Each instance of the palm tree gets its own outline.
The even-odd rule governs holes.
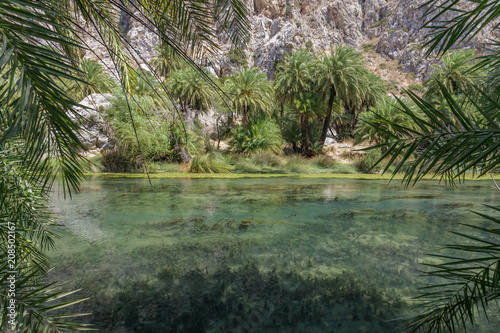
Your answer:
[[[303,94],[314,90],[313,83],[313,76],[316,68],[315,57],[309,50],[299,50],[291,54],[286,54],[284,61],[278,64],[276,74],[276,78],[274,82],[275,96],[281,107],[281,117],[283,117],[283,109],[285,104],[293,104],[294,99]]]
[[[49,214],[44,204],[55,178],[60,176],[65,194],[71,194],[83,179],[82,158],[77,151],[84,148],[78,138],[79,127],[69,117],[77,103],[60,87],[78,82],[85,86],[77,65],[84,48],[91,52],[96,49],[86,45],[85,37],[89,37],[106,47],[114,71],[124,91],[128,93],[133,72],[140,59],[134,59],[131,55],[138,54],[120,29],[116,6],[142,24],[153,26],[163,43],[168,43],[191,67],[196,65],[188,53],[195,59],[216,56],[218,50],[215,40],[220,36],[239,44],[248,37],[248,23],[245,5],[240,1],[219,0],[170,2],[156,1],[127,2],[118,0],[102,1],[80,0],[72,1],[1,0],[0,6],[0,75],[3,81],[0,85],[0,240],[0,301],[2,312],[0,319],[0,330],[4,332],[59,332],[64,329],[86,329],[84,325],[64,321],[72,315],[49,312],[62,309],[76,302],[63,300],[68,294],[57,289],[57,285],[44,283],[42,277],[51,265],[44,251],[55,244]],[[13,299],[8,288],[9,269],[17,271],[16,295]],[[17,318],[11,318],[8,308],[13,303]],[[16,254],[13,254],[11,240],[15,235]]]
[[[392,138],[388,133],[393,133],[399,136],[397,127],[390,125],[393,124],[407,128],[412,128],[413,125],[412,120],[409,116],[400,110],[398,101],[394,97],[388,96],[383,96],[377,103],[373,109],[366,112],[361,113],[359,117],[360,123],[355,132],[356,142],[368,141],[377,145],[385,143]],[[414,111],[414,106],[410,108]],[[406,105],[410,104],[405,101]]]
[[[311,137],[311,131],[310,120],[314,117],[318,115],[322,110],[322,102],[318,95],[313,92],[309,92],[298,95],[294,100],[293,110],[298,114],[300,118],[301,130],[304,136],[304,142],[302,143],[303,153],[306,157],[310,157],[314,155],[314,153],[311,149],[312,144]]]
[[[264,114],[271,115],[273,104],[273,89],[271,83],[267,80],[267,76],[257,68],[240,67],[239,72],[231,76],[225,83],[225,87],[228,94],[232,98],[235,111],[242,116],[243,126],[249,128],[250,122],[250,118],[254,118],[260,114]]]
[[[199,74],[194,68],[187,68],[185,69],[179,70],[172,73],[167,83],[171,90],[172,95],[178,99],[182,110],[186,111],[188,106],[201,111],[206,112],[214,100],[216,93],[212,85],[202,77]]]
[[[117,83],[104,69],[98,61],[89,59],[85,59],[80,62],[79,67],[81,73],[79,76],[82,82],[71,81],[70,91],[71,95],[76,101],[80,101],[89,95],[95,93],[110,93]]]
[[[472,92],[472,87],[480,74],[477,70],[473,70],[474,66],[474,50],[470,49],[465,49],[461,50],[449,51],[441,58],[442,62],[442,65],[433,65],[434,70],[429,78],[423,83],[427,90],[423,96],[428,99],[434,97],[442,98],[439,93],[440,91],[440,84],[444,85],[447,90],[456,94],[463,92]]]
[[[345,102],[350,98],[351,102],[355,100],[354,96],[359,95],[358,83],[362,74],[363,66],[361,53],[355,51],[353,47],[341,45],[331,51],[330,55],[324,54],[319,63],[318,69],[316,74],[317,78],[317,86],[321,88],[321,92],[324,97],[328,101],[326,114],[320,138],[321,145],[323,145],[329,128],[332,114],[333,107],[336,97],[341,99]]]
[[[385,170],[391,165],[396,165],[395,172],[404,171],[406,184],[414,183],[430,172],[450,182],[458,181],[468,172],[480,176],[497,169],[500,164],[498,152],[500,148],[500,107],[497,90],[484,91],[474,87],[480,98],[466,94],[476,112],[472,118],[464,108],[464,101],[458,102],[455,97],[456,88],[460,81],[454,80],[450,82],[437,82],[439,94],[447,105],[447,113],[435,107],[434,103],[424,100],[411,92],[407,92],[422,114],[416,113],[400,101],[401,110],[415,123],[416,129],[403,126],[397,126],[399,135],[390,132],[392,139],[386,145],[387,151],[379,160],[392,155]],[[423,311],[410,319],[404,329],[411,332],[430,331],[466,332],[468,324],[473,324],[477,315],[488,311],[500,298],[500,244],[498,240],[498,218],[483,214],[479,214],[494,226],[490,227],[467,225],[482,232],[481,236],[461,235],[466,243],[450,245],[445,248],[455,251],[450,255],[437,255],[444,263],[430,266],[431,270],[426,274],[442,279],[438,283],[430,285],[423,290],[419,298],[424,300]],[[431,0],[426,3],[428,22],[425,27],[431,28],[432,34],[428,42],[429,52],[436,51],[440,54],[445,53],[456,43],[472,38],[490,22],[497,20],[500,16],[500,0],[479,0],[472,6],[465,6],[454,0]],[[487,63],[494,64],[500,61],[499,54],[494,52],[484,57]],[[453,13],[450,20],[445,19],[447,11]],[[487,206],[497,212],[499,208]],[[482,83],[475,81],[476,86]]]
[[[178,70],[182,68],[183,62],[173,48],[167,44],[158,44],[155,48],[158,53],[151,61],[151,65],[154,67],[157,74],[164,77],[168,77],[171,72]]]

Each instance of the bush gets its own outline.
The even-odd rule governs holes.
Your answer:
[[[312,161],[314,164],[322,168],[332,168],[336,166],[337,164],[337,162],[332,159],[328,156],[324,155],[320,155],[313,158]]]
[[[256,164],[261,164],[266,166],[275,167],[283,167],[286,163],[286,161],[282,158],[281,157],[268,152],[262,152],[264,153],[259,153],[254,156],[253,158]]]
[[[384,63],[382,63],[379,65],[381,69],[387,69],[388,68],[386,64]]]
[[[425,90],[423,86],[418,84],[414,85],[409,86],[409,89],[413,91],[419,92],[423,92]]]
[[[205,154],[206,155],[197,156],[193,158],[189,172],[194,173],[228,173],[232,171],[233,167],[229,165],[222,155],[213,153]]]
[[[242,66],[246,66],[248,63],[244,50],[240,48],[233,48],[228,52],[227,57],[232,61]]]
[[[381,154],[381,150],[377,148],[378,149],[373,149],[366,152],[361,159],[356,162],[355,161],[355,165],[360,172],[369,173],[370,173],[374,170],[370,170],[377,160],[380,158]]]
[[[110,152],[104,153],[102,155],[101,163],[103,168],[103,172],[131,172],[136,170],[138,166],[131,158],[131,157],[119,151],[114,151]]]
[[[366,52],[371,52],[375,51],[375,49],[374,45],[368,44],[363,44],[362,47],[365,53]]]
[[[310,49],[313,47],[313,42],[310,40],[309,39],[306,43],[306,47]]]
[[[238,128],[235,132],[235,136],[231,142],[232,147],[238,152],[248,154],[258,152],[263,152],[267,151],[281,154],[282,152],[283,138],[282,140],[280,129],[278,125],[270,121],[261,121],[252,125],[247,129],[243,127]]]

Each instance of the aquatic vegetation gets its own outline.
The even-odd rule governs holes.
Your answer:
[[[409,190],[381,182],[326,179],[289,178],[194,179],[154,179],[152,190],[145,179],[97,178],[87,184],[71,203],[57,201],[62,221],[68,230],[55,257],[59,267],[51,272],[50,279],[74,280],[74,287],[83,289],[78,297],[92,297],[81,311],[93,313],[89,321],[101,331],[148,332],[390,332],[396,325],[391,319],[409,314],[408,299],[415,294],[420,279],[417,271],[433,245],[451,241],[453,236],[443,231],[456,227],[456,221],[468,214],[468,206],[449,206],[449,197],[464,196],[461,189],[444,189],[429,182]],[[474,183],[475,198],[467,197],[463,204],[495,201],[483,183]],[[101,238],[94,239],[84,236],[92,233],[97,225],[102,232]]]

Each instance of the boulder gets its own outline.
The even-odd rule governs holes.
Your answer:
[[[81,107],[74,108],[73,112],[69,112],[69,117],[80,126],[80,130],[79,135],[87,154],[101,153],[105,151],[112,151],[115,147],[115,140],[111,128],[101,114],[104,110],[113,104],[110,102],[111,94],[91,94],[80,102]]]

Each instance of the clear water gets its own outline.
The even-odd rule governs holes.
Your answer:
[[[474,181],[454,189],[428,180],[407,190],[398,182],[334,179],[264,178],[232,179],[156,179],[152,189],[146,180],[96,177],[83,184],[82,191],[70,200],[55,197],[50,205],[64,227],[58,250],[51,254],[58,267],[49,277],[54,280],[72,281],[71,287],[83,289],[78,296],[93,297],[77,310],[93,312],[86,320],[104,332],[390,332],[397,326],[391,319],[406,314],[417,287],[428,283],[417,274],[421,261],[437,262],[425,255],[437,251],[439,245],[457,240],[449,230],[460,230],[459,222],[484,222],[469,210],[485,211],[481,204],[497,204],[499,196],[488,181]],[[494,325],[483,326],[481,332],[496,332]]]

